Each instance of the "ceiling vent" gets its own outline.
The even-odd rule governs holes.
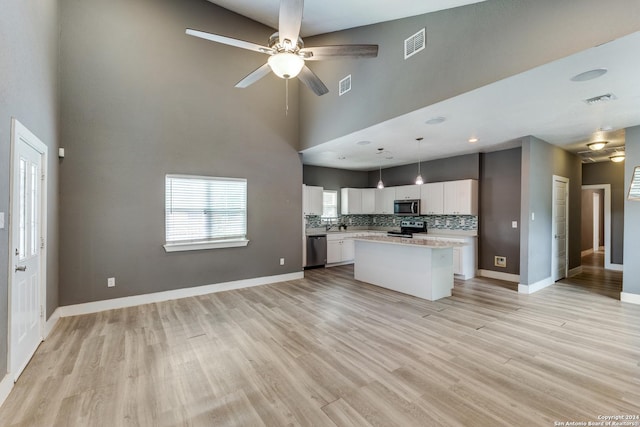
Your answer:
[[[585,100],[586,103],[590,105],[594,105],[599,104],[617,99],[617,97],[613,94],[611,93],[607,93],[609,94],[606,94],[590,98]]]
[[[414,55],[425,48],[426,42],[426,34],[424,28],[418,32],[405,40],[404,43],[404,58],[405,60]]]
[[[339,81],[339,96],[341,96],[351,90],[351,75],[346,76],[346,77]]]

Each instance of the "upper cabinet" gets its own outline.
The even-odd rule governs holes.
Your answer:
[[[375,193],[375,214],[393,215],[394,211],[394,202],[396,198],[396,187],[386,187],[381,189],[374,189]]]
[[[361,214],[376,214],[375,209],[376,205],[375,201],[376,193],[376,188],[367,188],[361,189],[362,209]]]
[[[420,198],[421,202],[420,207],[420,213],[423,215],[442,215],[444,212],[444,182],[437,182],[435,183],[427,183],[420,186]]]
[[[362,189],[350,188],[341,188],[341,214],[345,215],[350,214],[363,214],[362,205]]]
[[[406,185],[400,186],[395,187],[395,198],[398,200],[407,200],[420,199],[420,185]]]
[[[463,215],[478,215],[478,180],[464,180],[444,182],[444,214]]]
[[[306,216],[312,215],[317,216],[321,216],[323,211],[323,187],[303,185],[303,215]]]

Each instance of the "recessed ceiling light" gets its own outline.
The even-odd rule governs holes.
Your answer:
[[[358,141],[357,144],[358,145],[367,145],[371,143],[371,141],[363,140],[362,141]]]
[[[590,80],[598,78],[607,73],[608,70],[604,68],[598,68],[581,73],[574,76],[569,80],[576,82],[581,82]]]
[[[470,143],[476,143],[480,140],[478,138],[474,137],[471,138],[467,141]]]
[[[606,141],[599,141],[595,142],[587,144],[587,146],[590,150],[594,151],[598,151],[603,149],[608,142]]]
[[[426,124],[433,125],[442,123],[447,120],[445,119],[447,118],[440,116],[429,119],[425,122]]]

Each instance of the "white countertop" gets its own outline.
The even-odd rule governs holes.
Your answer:
[[[448,241],[432,240],[422,239],[406,238],[390,236],[378,236],[360,237],[353,239],[355,240],[370,241],[382,243],[409,246],[416,246],[432,248],[449,248],[465,246],[464,243]]]

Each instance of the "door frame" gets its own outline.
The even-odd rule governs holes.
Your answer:
[[[7,370],[10,371],[12,364],[12,320],[13,252],[16,243],[13,231],[13,210],[16,197],[14,193],[14,185],[16,145],[19,138],[41,155],[40,201],[41,207],[40,213],[41,217],[40,228],[41,245],[39,265],[40,284],[39,288],[40,298],[40,322],[39,329],[41,342],[45,337],[46,316],[45,309],[46,305],[47,273],[47,225],[48,219],[47,212],[48,148],[43,142],[14,117],[12,117],[11,126],[10,180],[9,203],[9,234],[8,285],[8,319]],[[9,372],[14,381],[18,380],[15,372]]]
[[[622,271],[622,264],[613,264],[611,261],[611,184],[595,184],[593,185],[582,185],[582,190],[597,190],[601,189],[604,190],[604,243],[605,251],[604,258],[605,264],[604,268],[609,270]]]
[[[592,244],[594,253],[599,251],[602,242],[600,242],[600,205],[601,207],[600,194],[597,192],[592,192],[592,208],[593,212],[592,231],[593,234],[592,239]]]
[[[569,178],[564,177],[557,175],[552,175],[552,207],[551,218],[552,222],[551,227],[551,240],[552,244],[551,251],[551,276],[552,282],[568,277],[569,267],[569,200],[570,182]],[[556,188],[555,183],[557,180],[566,184],[565,201],[565,260],[564,277],[555,280],[555,260],[554,256],[555,238],[554,233],[555,213],[557,212],[556,197]]]

